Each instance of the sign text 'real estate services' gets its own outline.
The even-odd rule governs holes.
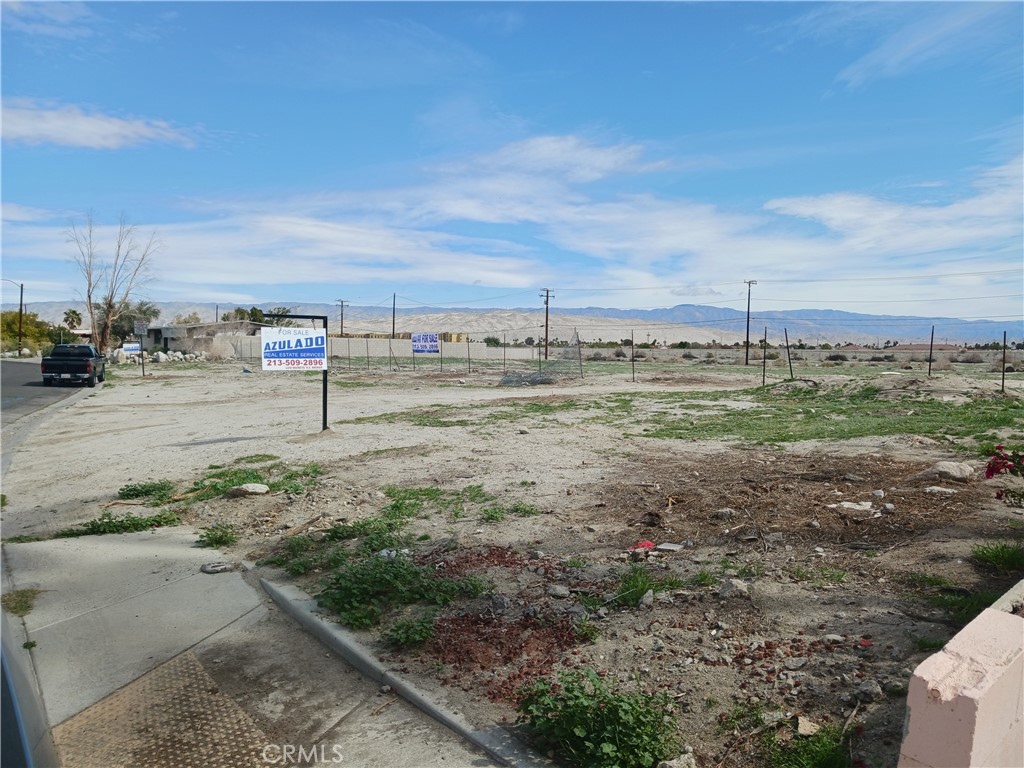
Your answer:
[[[272,371],[295,370],[327,370],[327,341],[326,332],[318,329],[300,328],[262,328],[261,333],[262,369]]]

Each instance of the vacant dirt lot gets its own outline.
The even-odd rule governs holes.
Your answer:
[[[853,757],[867,765],[895,765],[901,735],[907,682],[915,665],[956,631],[955,599],[1004,589],[1011,578],[980,569],[970,554],[977,544],[1021,538],[1022,512],[994,498],[1007,479],[985,480],[979,444],[1024,442],[1024,411],[1019,373],[1001,395],[999,376],[958,368],[927,377],[926,366],[821,368],[800,371],[801,382],[782,382],[778,369],[763,390],[760,370],[689,363],[639,369],[635,383],[625,365],[549,386],[499,387],[500,372],[330,374],[329,432],[320,431],[320,378],[301,374],[243,373],[241,364],[174,367],[117,370],[107,385],[47,422],[19,448],[5,484],[4,535],[40,535],[108,513],[151,514],[146,507],[113,502],[125,484],[171,480],[178,499],[167,504],[198,529],[221,523],[235,527],[242,539],[223,551],[237,559],[263,559],[299,535],[317,543],[331,526],[374,518],[395,498],[389,487],[440,491],[407,520],[411,558],[448,575],[479,575],[490,584],[484,595],[451,603],[434,615],[434,637],[417,649],[397,651],[367,629],[365,641],[423,687],[445,691],[453,708],[481,723],[515,720],[516,689],[538,675],[585,667],[622,686],[671,693],[682,737],[702,766],[751,765],[766,723],[780,729],[796,717],[847,728]],[[318,475],[264,496],[196,501],[192,484],[227,466],[301,470],[315,464]],[[969,463],[976,471],[966,483],[925,474],[940,459]],[[658,583],[650,595],[622,593],[621,579],[637,564]],[[316,593],[325,571],[302,575],[300,582]],[[645,540],[672,551],[630,551]],[[263,567],[274,578],[291,578],[272,566]]]

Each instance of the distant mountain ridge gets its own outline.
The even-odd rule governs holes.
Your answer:
[[[967,344],[1001,341],[1005,330],[1011,342],[1024,340],[1024,318],[1011,321],[969,321],[956,318],[897,315],[872,315],[833,310],[802,309],[785,311],[753,310],[750,320],[750,340],[762,339],[766,325],[770,344],[780,344],[788,331],[790,343],[839,343],[928,342],[934,325],[936,342]],[[670,343],[684,340],[706,342],[713,339],[729,344],[746,338],[746,312],[734,309],[704,305],[681,304],[673,307],[654,309],[623,309],[598,307],[552,308],[550,337],[566,339],[577,329],[584,340],[627,338],[632,331],[639,341],[645,338]],[[394,320],[398,331],[444,330],[469,332],[475,336],[490,333],[518,334],[518,338],[543,336],[544,308],[535,307],[507,309],[452,307],[397,308]],[[345,306],[345,332],[390,332],[392,322],[391,306]],[[176,316],[198,315],[204,322],[213,322],[218,311],[223,315],[239,305],[233,304],[174,302],[152,302],[161,311],[159,324],[170,324]],[[289,304],[284,301],[255,304],[264,311],[287,305],[294,314],[327,315],[332,332],[336,332],[341,318],[338,303]],[[83,302],[30,302],[25,309],[52,323],[61,323],[65,310],[76,309],[89,321]],[[17,304],[4,303],[3,310],[17,309]]]

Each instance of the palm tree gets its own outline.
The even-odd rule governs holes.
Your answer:
[[[82,319],[81,315],[76,309],[69,309],[65,311],[63,318],[64,324],[71,330],[73,330],[81,325]]]

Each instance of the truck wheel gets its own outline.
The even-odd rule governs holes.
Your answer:
[[[98,379],[99,382],[104,382],[105,380],[105,370],[99,374]]]
[[[95,373],[89,377],[87,384],[89,388],[94,388],[97,383],[97,379]]]

